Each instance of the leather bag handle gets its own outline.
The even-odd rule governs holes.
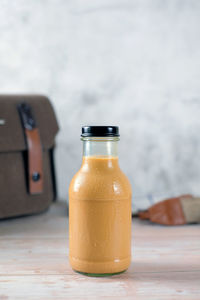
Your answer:
[[[27,103],[22,103],[18,105],[18,108],[22,122],[26,139],[28,151],[28,173],[29,193],[32,194],[39,194],[43,192],[43,168],[42,151],[42,147],[39,133],[39,129],[37,128],[35,120],[32,113],[31,108]]]

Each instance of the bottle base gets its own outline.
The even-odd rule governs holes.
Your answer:
[[[72,256],[69,256],[70,266],[71,264],[72,269],[79,273],[84,274],[88,276],[95,276],[102,277],[109,276],[121,273],[128,269],[129,266],[131,261],[131,257],[129,256],[123,259],[116,259],[111,261],[101,262],[97,262],[82,260]]]
[[[74,271],[82,275],[84,275],[90,277],[107,277],[115,275],[118,275],[124,273],[127,269],[124,270],[119,272],[113,273],[90,273],[82,272],[75,270]]]
[[[101,276],[109,276],[123,272],[128,269],[129,266],[131,262],[131,257],[129,256],[125,258],[121,259],[117,259],[110,261],[104,261],[100,262],[96,261],[89,261],[80,259],[76,257],[70,256],[69,257],[70,264],[72,268],[72,269],[79,273],[87,275],[88,274],[92,274],[87,276],[97,276],[98,274]]]

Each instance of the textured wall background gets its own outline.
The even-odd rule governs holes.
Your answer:
[[[66,199],[68,185],[72,176],[80,166],[81,158],[80,126],[90,124],[118,124],[121,130],[120,157],[121,166],[132,182],[136,208],[144,208],[147,204],[147,197],[151,202],[163,197],[185,192],[200,193],[200,58],[200,1],[196,0],[90,0],[86,1],[80,0],[30,0],[0,1],[0,93],[25,92],[44,93],[50,97],[54,104],[61,128],[57,141],[58,146],[56,156],[59,192],[61,199]]]

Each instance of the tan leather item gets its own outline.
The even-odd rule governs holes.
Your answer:
[[[140,212],[138,213],[139,218],[144,219],[148,219],[155,223],[166,225],[182,225],[187,223],[187,221],[182,208],[181,199],[193,199],[192,195],[182,195],[182,196],[174,198],[167,199],[158,203],[155,204],[148,209],[148,211]]]
[[[25,129],[25,133],[27,141],[28,151],[28,170],[29,186],[29,190],[30,194],[37,194],[42,193],[43,189],[43,177],[42,156],[42,148],[38,128],[34,128],[31,130]]]

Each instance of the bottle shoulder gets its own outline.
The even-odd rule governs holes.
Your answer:
[[[125,198],[131,198],[132,191],[131,190],[131,185],[127,177],[120,168],[111,171],[105,172],[92,171],[86,172],[81,168],[74,176],[71,181],[69,189],[69,197],[87,198],[100,199]]]

